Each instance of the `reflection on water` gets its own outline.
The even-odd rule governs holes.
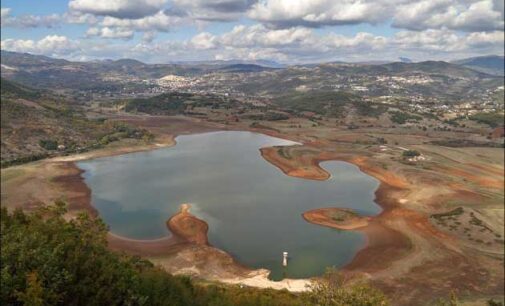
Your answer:
[[[322,163],[322,167],[333,175],[326,181],[312,181],[286,176],[277,168],[265,161],[260,155],[259,148],[276,145],[293,145],[291,142],[255,133],[226,131],[178,137],[175,147],[79,162],[78,166],[86,171],[84,177],[92,192],[93,204],[114,233],[135,239],[151,239],[169,235],[164,222],[177,211],[180,203],[192,203],[192,213],[209,223],[209,240],[211,244],[226,251],[246,265],[257,268],[266,268],[272,270],[271,279],[308,277],[322,274],[327,266],[340,266],[349,262],[364,242],[363,234],[350,231],[341,231],[310,224],[304,221],[301,214],[310,209],[333,206],[352,208],[362,214],[371,215],[378,213],[380,209],[373,201],[378,182],[373,178],[363,174],[356,166],[343,162],[332,161]],[[289,263],[286,268],[282,267],[282,251],[289,251]]]

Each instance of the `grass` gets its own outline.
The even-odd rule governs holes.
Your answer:
[[[1,182],[4,183],[23,175],[25,172],[25,170],[21,169],[9,168],[11,169],[8,169],[2,170],[1,178]]]
[[[503,125],[504,119],[504,113],[495,112],[493,113],[478,113],[473,115],[468,118],[471,120],[476,121],[480,123],[486,124],[493,128],[498,126]]]
[[[458,216],[462,214],[463,214],[464,210],[461,206],[450,211],[444,213],[434,214],[430,216],[435,219],[440,220],[444,218],[450,218],[454,216]]]
[[[332,212],[330,217],[335,221],[340,222],[344,222],[351,218],[353,218],[357,216],[357,214],[351,211],[345,210],[338,210]]]
[[[418,122],[417,121],[423,120],[421,116],[413,115],[408,113],[397,111],[395,112],[390,112],[390,118],[392,122],[399,124],[403,124],[410,120]]]
[[[292,157],[289,153],[284,147],[280,147],[277,151],[278,154],[284,158],[290,160],[292,159]]]

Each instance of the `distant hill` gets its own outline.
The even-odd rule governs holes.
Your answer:
[[[365,116],[376,116],[386,111],[386,107],[373,107],[368,104],[363,102],[360,96],[351,93],[340,91],[310,91],[308,92],[292,92],[286,93],[277,97],[273,100],[274,104],[289,112],[300,113],[307,112],[319,115],[324,115],[330,117],[344,117],[351,109],[355,110],[358,114]]]
[[[57,59],[41,55],[35,55],[27,53],[21,53],[1,50],[1,59],[2,65],[5,61],[9,66],[24,67],[30,66],[53,65],[64,65],[69,63],[69,61],[62,59]]]
[[[86,62],[75,62],[31,54],[2,51],[1,64],[1,75],[5,78],[31,87],[58,90],[73,93],[84,102],[89,100],[88,92],[105,96],[119,93],[133,96],[137,93],[147,91],[156,84],[156,80],[168,75],[174,75],[184,77],[197,77],[205,75],[205,81],[193,83],[194,89],[204,92],[215,92],[223,89],[257,95],[281,95],[290,91],[301,91],[315,89],[323,91],[331,91],[337,88],[345,88],[349,91],[365,91],[368,96],[383,96],[387,95],[410,96],[422,95],[450,101],[480,98],[484,92],[494,90],[503,84],[503,78],[469,66],[441,61],[428,61],[411,63],[401,62],[387,62],[350,63],[340,62],[299,65],[277,68],[263,65],[261,60],[248,62],[239,60],[219,61],[183,62],[175,64],[148,64],[132,59],[109,60]],[[385,81],[376,81],[394,76],[401,84],[394,89]],[[227,73],[243,74],[238,78],[222,75]],[[426,80],[421,83],[415,80]],[[268,74],[260,73],[268,70]]]
[[[3,78],[1,80],[1,96],[5,98],[29,99],[37,99],[42,96],[41,91],[38,91],[19,84]]]
[[[494,75],[503,76],[505,75],[505,56],[489,55],[491,56],[484,56],[467,58],[459,60],[453,61],[452,63],[470,68],[474,70]]]
[[[193,61],[175,61],[170,63],[184,65],[216,66],[222,67],[226,66],[240,64],[249,65],[249,64],[272,68],[282,68],[286,67],[286,65],[276,62],[277,61],[259,59],[257,60],[245,60],[234,59],[230,60],[215,60]]]
[[[19,53],[1,50],[1,73],[2,77],[16,81],[33,87],[59,89],[69,88],[75,90],[96,90],[111,91],[120,90],[127,81],[147,79],[157,79],[170,74],[184,76],[190,76],[214,72],[257,72],[270,69],[279,64],[274,62],[262,61],[245,62],[237,61],[184,62],[173,64],[147,64],[137,60],[131,59],[108,60],[84,62],[76,62],[25,53]],[[264,63],[272,66],[267,66],[257,63]]]
[[[219,71],[234,72],[258,72],[268,70],[277,69],[275,68],[266,67],[262,66],[253,64],[233,64],[235,65],[230,65],[222,67],[218,69]]]
[[[84,62],[74,62],[61,59],[55,59],[40,55],[2,51],[1,56],[1,76],[32,87],[59,89],[69,88],[75,90],[86,90],[90,89],[108,91],[119,90],[128,79],[136,78],[138,79],[159,78],[169,74],[182,75],[192,75],[203,72],[206,68],[185,65],[167,64],[146,64],[136,60],[130,59],[111,60]]]

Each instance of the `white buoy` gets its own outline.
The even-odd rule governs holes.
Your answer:
[[[283,266],[285,267],[287,266],[288,252],[283,252]]]

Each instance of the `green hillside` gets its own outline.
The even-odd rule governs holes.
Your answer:
[[[98,148],[111,142],[124,138],[149,138],[147,131],[134,128],[120,123],[97,119],[93,120],[86,117],[80,105],[76,104],[64,97],[56,95],[50,92],[33,89],[2,78],[0,94],[1,98],[1,162],[3,167],[39,159],[60,154],[66,154],[85,151]]]
[[[355,110],[358,114],[366,116],[376,116],[386,111],[385,108],[375,106],[373,107],[362,101],[360,97],[354,94],[341,91],[310,91],[305,93],[293,92],[275,98],[273,102],[277,105],[282,108],[296,113],[305,111],[331,117],[341,117],[351,109]]]

